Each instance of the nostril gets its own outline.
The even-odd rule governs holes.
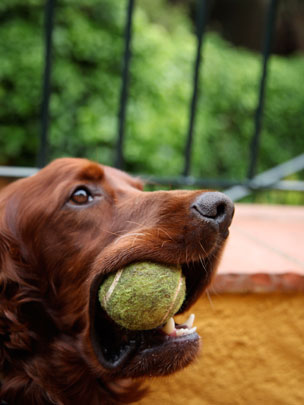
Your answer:
[[[197,211],[198,214],[204,217],[208,218],[215,219],[225,214],[226,209],[226,205],[223,203],[217,204],[219,205],[213,204],[206,204],[205,200],[203,204],[200,200],[199,203],[192,204],[192,208]]]
[[[226,209],[226,204],[222,203],[221,203],[217,206],[217,210],[216,217],[220,217],[224,215],[225,215]]]

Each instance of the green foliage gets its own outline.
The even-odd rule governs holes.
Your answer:
[[[50,140],[50,158],[61,156],[84,156],[109,164],[113,163],[116,143],[118,107],[120,90],[126,1],[117,0],[58,0],[56,8],[53,59]],[[152,2],[145,0],[137,3],[134,21],[129,96],[124,147],[127,171],[163,175],[178,175],[183,171],[185,142],[188,124],[196,41],[186,14],[160,0]],[[198,106],[193,149],[192,174],[202,177],[245,178],[248,169],[249,147],[254,128],[253,119],[257,102],[261,65],[260,56],[232,46],[210,32],[204,41]],[[39,0],[2,0],[0,7],[0,147],[1,151],[0,164],[35,165],[39,139],[39,115],[43,66],[43,8]],[[304,64],[303,55],[286,58],[273,56],[270,63],[258,170],[262,171],[297,155],[304,150]]]

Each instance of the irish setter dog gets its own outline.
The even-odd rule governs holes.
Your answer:
[[[192,318],[182,325],[171,323],[170,330],[162,325],[149,331],[130,331],[119,326],[102,310],[97,297],[98,288],[106,274],[117,271],[131,262],[148,261],[181,266],[186,280],[186,297],[179,312],[184,312],[194,303],[209,284],[214,274],[229,231],[234,209],[231,200],[221,193],[204,191],[166,191],[142,192],[142,182],[121,171],[83,159],[65,158],[56,160],[31,177],[19,180],[6,187],[0,195],[0,403],[12,405],[64,405],[87,404],[92,405],[130,403],[142,394],[138,381],[143,377],[167,375],[185,367],[196,357],[201,339],[192,327]]]

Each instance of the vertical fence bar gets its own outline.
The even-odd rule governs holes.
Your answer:
[[[208,7],[208,0],[198,0],[197,5],[197,21],[196,25],[197,35],[197,46],[196,59],[194,64],[193,87],[192,100],[191,98],[189,118],[188,131],[187,139],[185,149],[185,162],[183,174],[184,176],[188,176],[189,174],[191,162],[191,156],[193,139],[193,135],[195,123],[196,109],[198,94],[198,86],[199,76],[201,61],[201,51],[203,40],[203,34],[204,34],[207,21]]]
[[[253,178],[256,173],[256,169],[259,149],[260,137],[261,130],[262,126],[262,119],[264,107],[265,91],[267,75],[267,71],[268,63],[271,52],[271,48],[273,35],[275,26],[276,12],[277,12],[278,0],[270,0],[267,16],[266,26],[265,33],[263,49],[263,65],[261,78],[259,92],[259,97],[258,104],[256,109],[255,118],[255,128],[250,147],[250,161],[247,175],[249,179]]]
[[[55,0],[46,0],[44,21],[45,39],[44,69],[43,80],[42,98],[41,115],[41,126],[40,145],[38,157],[38,167],[42,167],[47,163],[48,143],[49,115],[49,104],[51,91],[50,87],[51,75],[51,63],[52,41],[52,37],[54,22],[54,18]]]
[[[116,153],[115,166],[119,168],[123,168],[124,163],[123,152],[123,144],[125,128],[125,121],[126,111],[128,92],[129,70],[129,66],[131,57],[131,50],[132,28],[132,22],[134,7],[134,0],[129,0],[127,7],[127,14],[124,38],[125,36],[125,45],[123,62],[122,77],[122,82],[120,96],[120,102],[118,116],[118,136],[116,149]]]

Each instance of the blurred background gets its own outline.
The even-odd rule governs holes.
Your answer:
[[[0,187],[15,178],[31,175],[53,158],[64,156],[86,157],[108,165],[115,165],[149,180],[146,189],[180,187],[214,188],[223,190],[235,200],[243,203],[237,205],[228,243],[212,286],[197,302],[192,310],[197,316],[195,323],[202,338],[202,354],[192,366],[169,378],[151,382],[152,393],[140,404],[193,405],[304,405],[304,232],[304,0],[0,0]],[[182,314],[180,324],[187,318]]]
[[[59,156],[74,156],[87,157],[109,165],[114,165],[118,130],[118,118],[124,48],[127,2],[120,0],[56,0],[55,4],[51,72],[48,142],[48,161]],[[192,78],[197,44],[196,25],[198,6],[196,0],[137,0],[133,15],[130,67],[123,146],[124,162],[123,168],[129,172],[157,176],[180,176],[183,171],[193,82]],[[246,179],[250,156],[250,146],[255,128],[254,117],[257,106],[262,69],[262,53],[269,0],[213,0],[208,2],[207,21],[201,52],[201,66],[198,77],[198,94],[189,174],[197,178],[225,179],[232,182]],[[0,166],[37,166],[41,127],[40,118],[44,64],[44,3],[40,0],[0,0]],[[277,5],[271,56],[268,67],[263,118],[256,172],[263,172],[304,152],[304,2],[300,0],[280,0]],[[260,191],[252,194],[243,201],[300,204],[304,203],[303,192]],[[303,170],[289,176],[287,180],[303,180]]]

